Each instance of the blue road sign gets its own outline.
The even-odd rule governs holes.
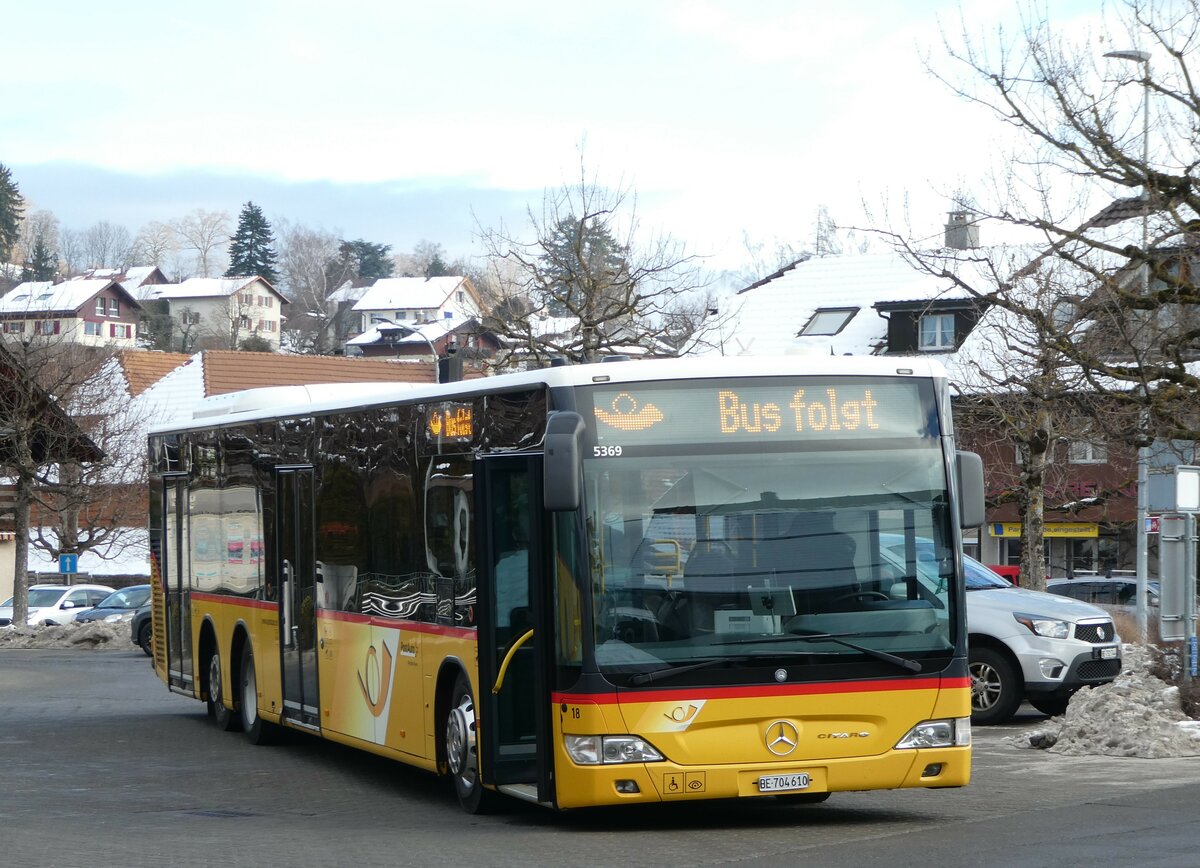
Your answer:
[[[59,555],[58,563],[60,574],[75,574],[78,570],[78,554],[64,554]]]

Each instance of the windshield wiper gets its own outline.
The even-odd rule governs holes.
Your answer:
[[[721,645],[756,644],[790,641],[829,641],[914,672],[920,672],[923,666],[916,661],[848,641],[842,637],[864,635],[857,633],[844,633],[840,634],[824,633],[812,633],[810,634],[791,634],[749,639],[738,642],[730,642],[712,643]]]
[[[707,668],[733,660],[745,659],[745,657],[734,657],[722,656],[683,666],[670,666],[633,675],[630,679],[630,684],[638,686],[661,680],[680,674]]]

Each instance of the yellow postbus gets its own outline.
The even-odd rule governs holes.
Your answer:
[[[171,690],[205,701],[217,725],[261,742],[291,727],[448,776],[466,810],[482,810],[501,793],[559,809],[627,803],[770,796],[813,802],[850,789],[964,786],[970,775],[969,687],[959,530],[982,522],[982,472],[977,456],[955,450],[945,372],[931,359],[815,358],[625,361],[547,369],[442,385],[312,386],[249,390],[201,406],[188,423],[151,431],[150,440],[155,669]]]

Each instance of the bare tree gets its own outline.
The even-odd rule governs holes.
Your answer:
[[[59,234],[59,253],[65,269],[65,276],[71,277],[79,274],[86,267],[86,255],[83,234],[76,230],[64,227]]]
[[[532,241],[504,227],[479,230],[492,264],[490,271],[499,305],[528,305],[529,315],[521,320],[491,316],[487,327],[503,337],[514,355],[542,365],[557,356],[593,362],[606,353],[632,351],[674,356],[708,330],[702,313],[710,308],[697,258],[669,236],[640,231],[634,195],[626,188],[604,189],[590,176],[581,158],[579,179],[544,194],[540,211],[527,210]]]
[[[1101,35],[1058,31],[1034,3],[1024,8],[1022,29],[974,36],[964,22],[958,35],[945,38],[948,59],[930,70],[963,98],[989,111],[1014,134],[1011,150],[991,176],[980,180],[971,200],[956,203],[967,223],[1021,242],[1002,247],[931,251],[918,231],[893,225],[883,233],[921,270],[947,280],[1006,325],[998,345],[1016,364],[991,360],[992,375],[966,384],[964,400],[992,413],[1002,435],[1024,451],[1018,488],[1023,520],[1023,575],[1040,582],[1044,494],[1048,459],[1067,423],[1078,432],[1134,447],[1149,445],[1156,436],[1196,440],[1200,430],[1194,399],[1200,380],[1192,363],[1200,354],[1200,295],[1192,279],[1200,260],[1194,220],[1200,215],[1200,102],[1190,64],[1200,29],[1200,0],[1189,0],[1169,9],[1150,0],[1120,0]]]
[[[289,315],[285,326],[292,350],[321,354],[333,349],[333,335],[337,306],[328,297],[341,284],[330,263],[337,259],[340,242],[339,236],[335,233],[280,221],[277,227],[279,251],[279,268],[281,275],[281,288],[290,300]]]
[[[150,221],[141,228],[134,242],[134,258],[138,264],[165,267],[179,249],[179,240],[176,232],[170,224],[159,221]]]
[[[178,238],[181,247],[193,251],[196,257],[196,276],[208,277],[224,269],[219,268],[215,259],[221,248],[230,241],[231,219],[229,213],[225,211],[212,212],[202,209],[197,209],[171,224]]]
[[[84,255],[87,263],[90,267],[123,269],[128,266],[132,245],[132,240],[128,231],[125,227],[105,221],[98,221],[86,230],[83,236]]]
[[[1192,363],[1200,354],[1200,291],[1192,278],[1200,261],[1200,236],[1195,232],[1200,211],[1200,105],[1192,63],[1200,33],[1200,0],[1186,0],[1170,7],[1148,0],[1121,0],[1102,35],[1060,33],[1045,19],[1039,6],[1028,7],[1021,31],[978,38],[966,31],[946,43],[951,63],[965,77],[943,68],[934,72],[965,99],[987,108],[1020,135],[1015,152],[973,205],[972,220],[1004,224],[1031,243],[1028,268],[1052,261],[1064,292],[1061,300],[1087,328],[1070,333],[1016,290],[1020,271],[995,272],[979,280],[954,279],[981,301],[1002,307],[1039,326],[1047,342],[1080,369],[1088,387],[1107,397],[1106,406],[1144,409],[1144,421],[1126,433],[1133,445],[1147,445],[1156,433],[1175,439],[1197,439],[1200,430],[1193,402],[1180,399],[1200,389],[1200,377]],[[918,248],[908,237],[900,239],[911,252]],[[977,259],[983,254],[968,251],[964,258]]]
[[[137,526],[144,518],[145,449],[129,402],[113,392],[112,355],[49,335],[0,348],[0,366],[3,383],[0,393],[0,465],[13,492],[14,520],[18,543],[13,621],[23,624],[27,609],[27,561],[29,544],[44,550],[48,556],[89,551],[103,557],[115,557],[127,543],[125,529]]]

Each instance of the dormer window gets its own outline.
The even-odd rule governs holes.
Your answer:
[[[828,308],[818,309],[800,331],[798,336],[825,335],[836,335],[843,329],[859,310],[856,306],[855,308]]]
[[[953,313],[939,313],[937,314],[925,314],[920,317],[918,350],[923,351],[949,350],[954,348],[955,334],[955,318]]]

